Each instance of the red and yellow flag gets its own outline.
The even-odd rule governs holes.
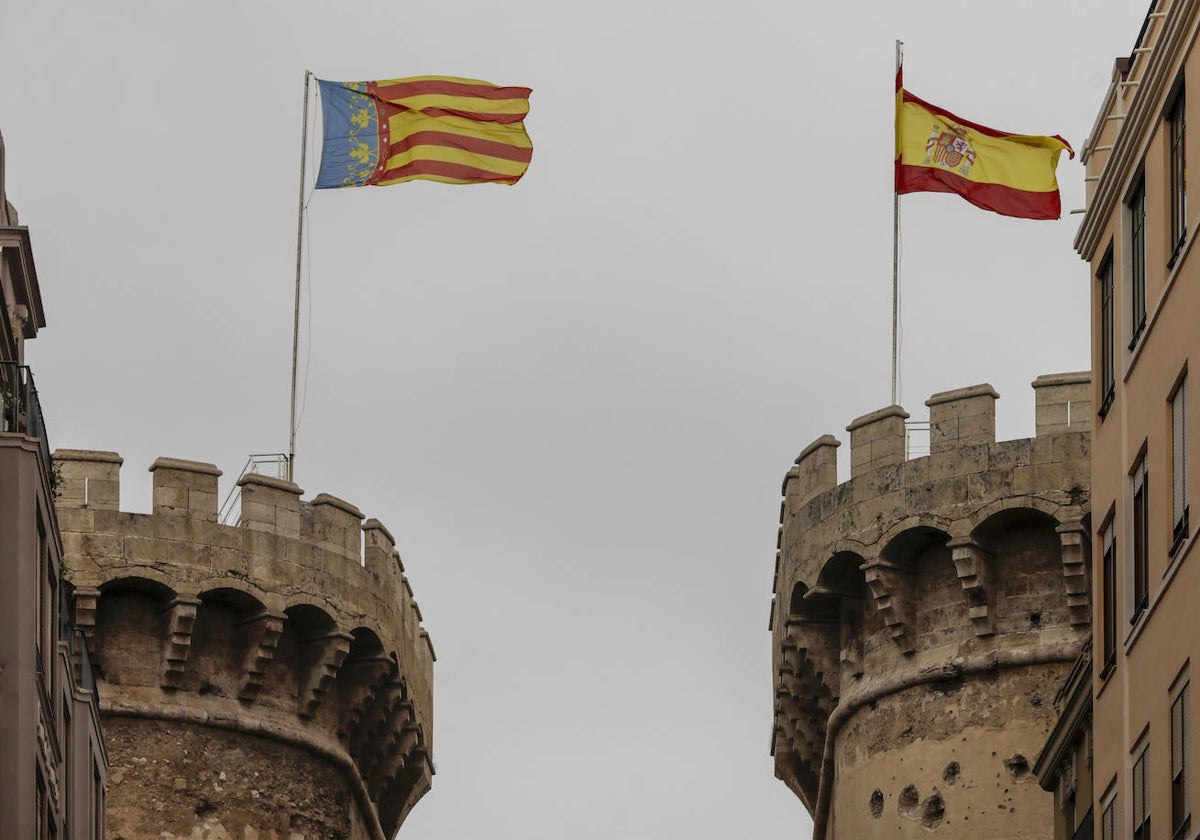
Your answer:
[[[902,71],[898,69],[896,79],[896,132],[895,191],[899,194],[926,191],[956,193],[978,207],[1009,216],[1034,219],[1058,219],[1062,213],[1055,172],[1060,155],[1065,150],[1073,159],[1074,151],[1062,137],[1021,135],[995,130],[960,118],[913,95],[902,87]]]
[[[523,176],[531,160],[532,144],[522,122],[529,109],[530,88],[497,86],[484,81],[454,77],[426,76],[382,81],[338,82],[319,80],[322,103],[324,138],[317,188],[394,184],[419,179],[458,184],[493,183],[514,184]]]

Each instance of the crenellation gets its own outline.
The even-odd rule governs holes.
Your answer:
[[[370,518],[362,524],[363,566],[379,580],[396,579],[400,572],[394,538],[390,532],[378,519]]]
[[[378,519],[368,519],[352,504],[324,493],[306,503],[297,484],[251,473],[238,482],[243,497],[239,525],[221,525],[216,515],[218,468],[202,462],[160,458],[152,464],[154,511],[145,515],[119,511],[121,457],[115,453],[61,450],[54,455],[64,474],[64,497],[58,502],[66,562],[73,572],[77,624],[93,644],[103,713],[131,720],[170,717],[197,725],[251,733],[328,757],[356,796],[370,838],[385,840],[431,784],[433,648],[391,534]],[[405,720],[386,730],[398,704],[405,704]],[[355,762],[370,758],[375,776]]]
[[[855,419],[845,428],[850,434],[851,458],[851,478],[883,466],[902,462],[906,459],[907,433],[904,421],[911,416],[899,405],[891,405]]]
[[[219,504],[217,494],[217,483],[221,472],[214,464],[170,458],[158,458],[148,469],[153,475],[153,513],[163,516],[191,516],[211,522],[217,522]]]
[[[297,539],[301,536],[301,497],[303,490],[297,485],[288,481],[254,473],[247,473],[238,482],[241,492],[241,509],[239,526]]]
[[[57,450],[54,454],[55,461],[61,470],[61,485],[57,506],[62,509],[84,507],[102,510],[115,510],[119,508],[120,493],[119,472],[123,460],[117,453],[109,451]]]
[[[785,477],[782,495],[787,503],[803,504],[812,498],[833,488],[837,483],[837,466],[836,455],[841,442],[831,435],[823,435],[804,449],[796,458],[794,464]]]
[[[864,803],[915,759],[988,763],[993,742],[1033,755],[1049,722],[1043,703],[988,705],[990,716],[974,729],[963,729],[957,718],[972,714],[967,697],[1020,695],[1028,686],[1052,684],[1090,628],[1086,563],[1089,431],[1073,423],[1056,428],[1041,411],[1038,437],[1013,441],[995,441],[996,391],[987,384],[934,394],[930,399],[931,455],[907,460],[904,447],[906,411],[893,405],[851,422],[850,480],[835,484],[833,437],[821,438],[785,473],[772,601],[775,680],[773,747],[777,773],[812,811],[818,840],[832,822],[847,836],[872,836]],[[1040,814],[1035,800],[1014,795],[1013,807],[989,813],[980,793],[961,787],[943,794],[946,811],[971,809],[971,828],[982,836],[1007,836],[1011,813]],[[1042,405],[1073,403],[1086,374],[1038,378]],[[889,764],[889,756],[903,752],[905,764]]]
[[[974,444],[990,444],[995,442],[995,401],[1000,396],[988,383],[933,394],[925,403],[930,410],[930,450],[932,455]]]
[[[1073,431],[1087,432],[1091,430],[1092,406],[1091,379],[1089,371],[1038,376],[1031,385],[1035,390],[1036,435],[1041,436]]]
[[[347,559],[360,561],[362,556],[362,530],[363,514],[357,507],[336,497],[323,493],[316,496],[309,504],[312,513],[311,522],[307,516],[303,518],[302,536],[312,541],[315,545]]]

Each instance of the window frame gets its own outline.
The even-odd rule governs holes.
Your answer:
[[[1126,203],[1126,210],[1129,226],[1129,272],[1130,326],[1131,331],[1128,349],[1134,350],[1145,330],[1146,320],[1146,192],[1144,175],[1139,175]]]
[[[1165,118],[1167,124],[1170,222],[1169,234],[1171,238],[1169,243],[1170,255],[1167,268],[1173,267],[1186,242],[1188,231],[1186,200],[1186,132],[1185,91],[1181,83],[1168,108]]]
[[[1131,520],[1132,552],[1132,576],[1130,625],[1136,624],[1149,605],[1149,556],[1150,508],[1148,498],[1149,486],[1145,452],[1143,452],[1131,474],[1131,497],[1133,506]]]
[[[1116,813],[1117,797],[1114,792],[1103,805],[1101,816],[1100,834],[1101,840],[1118,840],[1116,832]]]
[[[1185,677],[1182,683],[1173,691],[1170,716],[1171,726],[1171,822],[1172,838],[1179,837],[1190,830],[1190,730],[1190,679]]]
[[[1149,775],[1149,743],[1143,746],[1135,759],[1131,773],[1131,784],[1132,800],[1130,808],[1131,820],[1131,840],[1148,840],[1151,836],[1151,825]]]
[[[1190,533],[1188,486],[1187,453],[1187,375],[1186,368],[1169,398],[1172,454],[1171,460],[1172,478],[1172,524],[1170,556],[1174,555]]]
[[[1102,642],[1103,665],[1100,676],[1103,681],[1115,669],[1117,653],[1117,576],[1116,539],[1114,521],[1116,517],[1110,516],[1101,528],[1099,535],[1099,543],[1102,553],[1102,590],[1101,597],[1103,629]]]
[[[1114,280],[1113,251],[1111,243],[1097,271],[1097,279],[1100,284],[1100,328],[1097,332],[1100,336],[1100,382],[1101,390],[1098,413],[1102,420],[1110,409],[1115,397],[1116,363],[1115,347]]]

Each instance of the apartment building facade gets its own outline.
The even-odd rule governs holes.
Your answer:
[[[0,547],[0,837],[39,840],[99,840],[103,839],[104,791],[108,763],[100,734],[99,706],[85,642],[72,624],[70,585],[61,572],[63,549],[54,504],[58,483],[50,454],[41,408],[32,376],[24,361],[24,341],[34,337],[45,321],[28,229],[19,225],[15,210],[5,196],[3,142],[0,138]]]
[[[1076,251],[1090,264],[1093,391],[1091,569],[1093,594],[1091,799],[1097,838],[1194,838],[1200,830],[1195,784],[1196,746],[1191,724],[1197,700],[1190,684],[1192,658],[1200,674],[1200,639],[1195,606],[1200,594],[1200,559],[1189,501],[1197,493],[1195,445],[1200,428],[1188,398],[1200,378],[1200,251],[1196,251],[1197,212],[1187,196],[1200,194],[1193,161],[1200,160],[1197,131],[1187,131],[1200,98],[1200,0],[1154,0],[1129,56],[1116,60],[1111,82],[1082,156],[1087,171],[1088,207],[1075,241]]]

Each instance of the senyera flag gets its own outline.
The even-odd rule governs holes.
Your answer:
[[[497,86],[480,80],[440,76],[425,76],[382,81],[342,82],[319,80],[323,115],[324,137],[317,189],[392,184],[421,179],[457,184],[491,183],[514,184],[524,175],[531,159],[532,145],[523,123],[529,109],[530,88]]]
[[[896,134],[895,191],[899,194],[928,191],[955,193],[981,208],[1009,216],[1034,219],[1058,219],[1062,213],[1055,172],[1060,155],[1065,150],[1073,159],[1074,151],[1062,137],[1021,135],[996,130],[962,119],[903,90],[902,71],[898,69],[896,79]]]

